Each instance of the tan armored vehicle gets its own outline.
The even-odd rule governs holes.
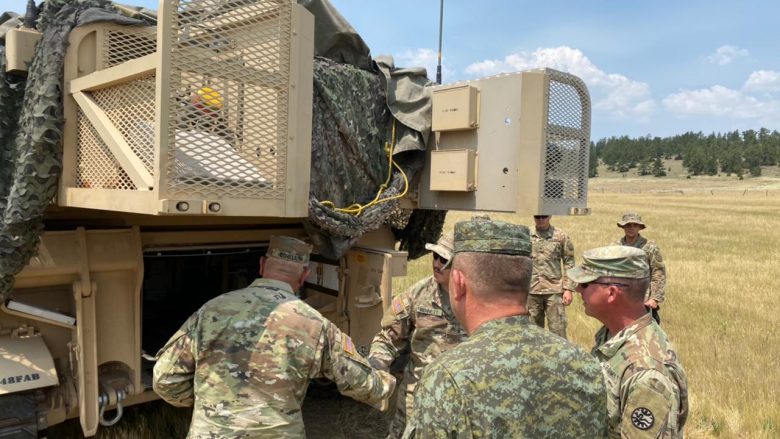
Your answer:
[[[313,32],[315,20],[328,20],[289,0],[160,1],[156,26],[127,26],[99,21],[72,29],[63,63],[61,164],[35,255],[13,272],[13,288],[0,293],[0,434],[29,434],[78,416],[86,436],[95,435],[99,425],[110,425],[121,417],[123,407],[155,399],[150,380],[154,354],[187,317],[210,298],[252,282],[270,236],[284,233],[313,241],[319,254],[311,260],[312,274],[301,296],[351,335],[365,354],[391,296],[391,277],[405,275],[407,255],[416,244],[398,245],[399,230],[414,237],[410,216],[433,214],[440,233],[444,209],[561,214],[585,214],[591,102],[581,79],[546,68],[445,85],[424,84],[417,91],[426,109],[414,116],[392,107],[391,91],[379,92],[381,117],[372,142],[352,146],[365,149],[377,162],[366,165],[351,156],[339,162],[319,134],[338,127],[340,141],[349,141],[343,130],[370,124],[373,116],[344,116],[346,109],[331,109],[338,121],[324,124],[317,114],[338,87],[319,92],[318,72],[338,63],[313,58],[323,40]],[[31,74],[46,47],[32,51],[42,34],[34,29],[18,28],[6,34],[5,76]],[[352,185],[373,195],[351,200],[324,190]],[[366,181],[351,174],[363,166],[377,168],[378,181]],[[392,78],[377,72],[357,72],[386,87]],[[319,221],[326,214],[341,219],[340,227],[326,229]],[[24,195],[16,183],[30,174],[17,171],[15,185],[2,196]],[[11,220],[4,216],[1,233],[7,233]],[[410,152],[409,139],[418,139],[418,150]],[[418,157],[419,167],[410,165],[409,155]],[[344,93],[362,86],[353,80]],[[347,163],[335,169],[329,163]]]

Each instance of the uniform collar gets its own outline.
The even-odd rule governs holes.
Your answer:
[[[642,249],[641,248],[647,243],[647,239],[645,238],[640,234],[639,234],[635,243],[633,244],[628,244],[626,241],[625,236],[621,238],[620,242],[621,242],[622,245],[631,246]]]
[[[530,320],[528,315],[514,315],[512,316],[504,317],[492,320],[487,321],[478,327],[471,336],[473,336],[479,333],[493,330],[495,328],[506,325],[530,325]]]
[[[296,295],[288,283],[272,279],[259,278],[252,282],[251,287],[271,287],[275,288],[280,289],[291,294]]]
[[[648,313],[636,320],[630,325],[626,327],[610,338],[600,346],[597,348],[600,353],[608,358],[612,357],[622,348],[626,341],[642,329],[653,323],[652,314]]]
[[[543,231],[541,231],[537,230],[534,226],[533,231],[533,236],[540,237],[540,238],[553,236],[554,229],[554,225],[550,225],[550,226],[547,230]]]
[[[434,282],[436,286],[437,294],[434,295],[433,302],[438,305],[447,304],[449,303],[449,295],[448,291],[444,290],[440,284],[436,283],[434,278]]]
[[[435,309],[439,309],[443,312],[446,317],[450,318],[454,318],[454,315],[451,306],[448,293],[440,284],[436,283],[435,279],[431,275],[431,281],[436,289],[435,293],[431,295],[430,299],[430,303],[425,304],[425,306],[431,306]]]

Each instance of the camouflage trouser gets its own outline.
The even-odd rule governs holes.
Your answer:
[[[562,294],[528,294],[527,305],[531,321],[540,327],[545,328],[545,315],[547,318],[548,328],[551,332],[564,338],[566,338],[567,319],[566,318],[565,307],[562,302]]]
[[[392,421],[390,424],[387,439],[400,439],[403,435],[406,423],[407,414],[411,412],[413,405],[413,396],[414,386],[410,386],[403,382],[397,391],[397,402],[394,416]]]

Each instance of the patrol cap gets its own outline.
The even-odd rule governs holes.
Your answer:
[[[453,256],[461,252],[472,252],[527,256],[531,255],[530,233],[527,226],[493,220],[475,219],[456,223],[454,233],[454,241]],[[452,260],[446,264],[449,268]]]
[[[623,215],[621,221],[617,222],[618,227],[623,227],[630,223],[639,224],[643,230],[647,226],[643,223],[642,218],[638,213],[634,212],[628,212]]]
[[[583,254],[583,263],[567,271],[567,276],[576,283],[584,283],[591,282],[601,277],[636,278],[641,279],[649,276],[649,267],[646,253],[642,250],[634,247],[614,245],[587,250]]]
[[[434,244],[430,243],[425,243],[425,248],[438,254],[448,260],[452,259],[453,251],[453,244],[454,238],[453,233],[446,233],[442,234],[438,241]]]
[[[312,250],[312,245],[306,243],[298,239],[287,236],[273,236],[270,241],[267,251],[266,256],[276,258],[282,260],[304,264],[308,264],[310,254]]]

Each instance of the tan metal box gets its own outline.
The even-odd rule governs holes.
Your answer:
[[[573,75],[549,69],[537,69],[511,74],[503,74],[435,88],[433,92],[435,109],[437,96],[447,96],[454,103],[448,108],[458,108],[474,102],[473,97],[476,93],[480,118],[475,129],[450,129],[456,124],[434,126],[434,146],[427,152],[429,160],[421,178],[418,207],[428,209],[466,210],[512,212],[522,214],[548,214],[552,215],[587,214],[587,176],[590,146],[590,121],[591,107],[588,91],[582,80]],[[479,159],[472,162],[463,150],[468,150]],[[434,110],[434,118],[443,113]]]
[[[457,85],[446,88],[440,88],[433,91],[432,112],[432,130],[437,131],[467,130],[477,128],[479,123],[479,89],[470,85]]]
[[[157,27],[129,27],[102,22],[73,29],[64,67],[65,98],[64,103],[63,168],[57,203],[62,206],[155,215],[174,215],[272,217],[305,217],[308,213],[308,197],[310,176],[314,16],[293,0],[235,0],[223,5],[193,7],[191,3],[160,1]]]
[[[23,28],[10,29],[5,36],[6,42],[6,71],[10,73],[18,73],[27,72],[28,68],[27,65],[31,62],[37,44],[41,38],[41,34],[35,30]]]
[[[469,149],[460,149],[458,150],[448,150],[432,151],[430,167],[431,171],[430,186],[430,190],[435,191],[459,191],[464,192],[476,190],[476,151]]]

